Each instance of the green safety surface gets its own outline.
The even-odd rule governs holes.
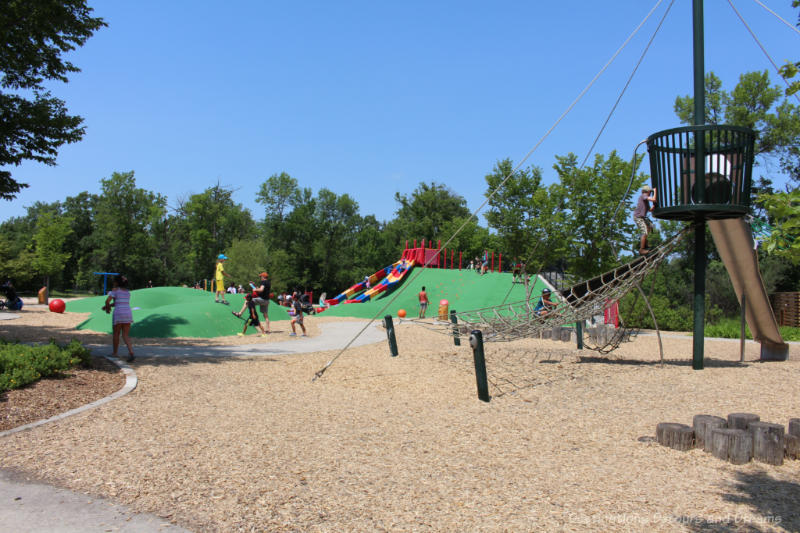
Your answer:
[[[340,304],[324,311],[323,315],[365,318],[373,318],[393,298],[400,293],[394,301],[386,310],[380,313],[380,319],[387,314],[396,316],[399,309],[405,309],[407,318],[417,317],[419,311],[418,294],[425,285],[429,303],[426,317],[438,316],[438,310],[441,300],[448,300],[448,310],[466,311],[490,307],[506,303],[511,303],[525,300],[525,288],[523,283],[512,283],[512,273],[488,273],[482,276],[473,270],[458,270],[427,268],[423,269],[414,268],[403,282],[394,292],[384,295],[365,303]],[[537,277],[537,283],[531,294],[537,296],[545,286]]]
[[[371,319],[388,314],[396,316],[399,309],[406,309],[407,319],[418,316],[418,293],[424,285],[429,298],[428,317],[437,316],[441,299],[448,300],[448,310],[465,311],[525,300],[525,291],[523,283],[512,283],[511,273],[489,273],[482,276],[471,270],[429,269],[415,268],[408,274],[408,278],[392,292],[380,295],[367,303],[343,304],[326,309],[320,316],[333,316]],[[243,320],[232,315],[230,311],[240,311],[244,301],[244,295],[225,295],[230,305],[214,303],[214,293],[187,288],[171,287],[158,287],[131,291],[131,305],[134,321],[130,329],[133,337],[161,338],[182,337],[209,338],[234,335],[243,329]],[[99,296],[68,302],[66,311],[71,312],[88,312],[92,315],[77,328],[108,333],[112,332],[112,317],[101,309],[107,297]],[[288,308],[278,306],[274,300],[269,307],[269,320],[289,320]],[[532,293],[537,296],[544,286],[540,279]],[[397,298],[385,311],[380,310],[397,294]],[[259,333],[257,328],[248,327],[247,335]],[[336,287],[330,294],[338,294]]]
[[[229,305],[214,302],[214,293],[187,288],[173,287],[158,287],[131,291],[131,305],[134,322],[131,327],[131,336],[158,338],[185,337],[209,338],[234,335],[242,330],[245,321],[232,315],[232,311],[240,311],[244,301],[244,295],[225,294]],[[112,315],[101,310],[107,297],[99,296],[68,302],[66,310],[70,312],[91,312],[91,316],[77,327],[79,329],[112,333]],[[269,307],[269,320],[289,320],[288,308],[283,308],[272,302]],[[260,333],[256,327],[248,327],[247,335]]]

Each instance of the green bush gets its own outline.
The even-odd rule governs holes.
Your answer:
[[[88,366],[91,359],[89,350],[75,340],[64,346],[59,346],[52,341],[48,345],[32,346],[15,343],[10,343],[0,340],[0,393],[25,386],[43,377],[47,377],[77,366]]]
[[[730,338],[740,338],[740,319],[728,318],[718,320],[715,324],[707,324],[704,329],[704,333],[706,337]],[[784,326],[780,326],[779,330],[784,341],[800,341],[800,328]],[[747,339],[753,339],[748,326],[745,326],[745,334]]]

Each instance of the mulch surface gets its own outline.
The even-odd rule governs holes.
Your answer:
[[[93,357],[91,367],[73,369],[58,376],[42,379],[24,388],[8,391],[0,395],[0,431],[6,430],[44,419],[87,404],[107,396],[122,388],[125,382],[125,377],[115,365],[103,357]]]

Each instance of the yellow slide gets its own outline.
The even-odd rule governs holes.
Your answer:
[[[743,293],[746,297],[745,308],[745,317],[753,338],[761,344],[761,360],[787,360],[789,346],[782,339],[759,269],[757,255],[753,247],[753,240],[750,228],[742,217],[722,220],[709,220],[708,224],[718,251],[727,269],[736,294],[740,302]]]

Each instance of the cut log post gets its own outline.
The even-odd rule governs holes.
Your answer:
[[[681,451],[686,451],[694,448],[694,432],[692,428],[685,424],[673,423],[658,423],[656,430],[656,438],[657,442],[665,446]]]
[[[783,465],[785,441],[785,430],[784,425],[758,421],[750,423],[749,430],[753,436],[753,459],[760,462],[775,465]]]
[[[555,341],[561,341],[562,327],[560,326],[556,326],[552,328],[551,333],[551,339]]]
[[[793,418],[789,420],[788,430],[788,434],[800,437],[800,418]]]
[[[753,440],[751,432],[741,429],[720,428],[711,430],[711,442],[712,454],[717,458],[728,461],[734,464],[746,464],[751,460],[753,449]]]
[[[552,329],[546,329],[542,330],[542,339],[550,339],[552,336]]]
[[[572,329],[567,327],[563,327],[562,329],[561,327],[561,333],[560,340],[563,342],[571,342],[572,338]]]
[[[702,449],[706,452],[711,452],[711,433],[713,429],[723,428],[727,428],[727,420],[721,417],[710,415],[695,415],[693,418],[693,427],[695,434],[695,443],[696,447]]]
[[[800,459],[800,436],[790,434],[785,436],[785,456],[790,459]]]
[[[732,413],[727,416],[728,428],[733,429],[738,429],[747,430],[750,423],[759,421],[760,419],[759,415],[748,413]]]

